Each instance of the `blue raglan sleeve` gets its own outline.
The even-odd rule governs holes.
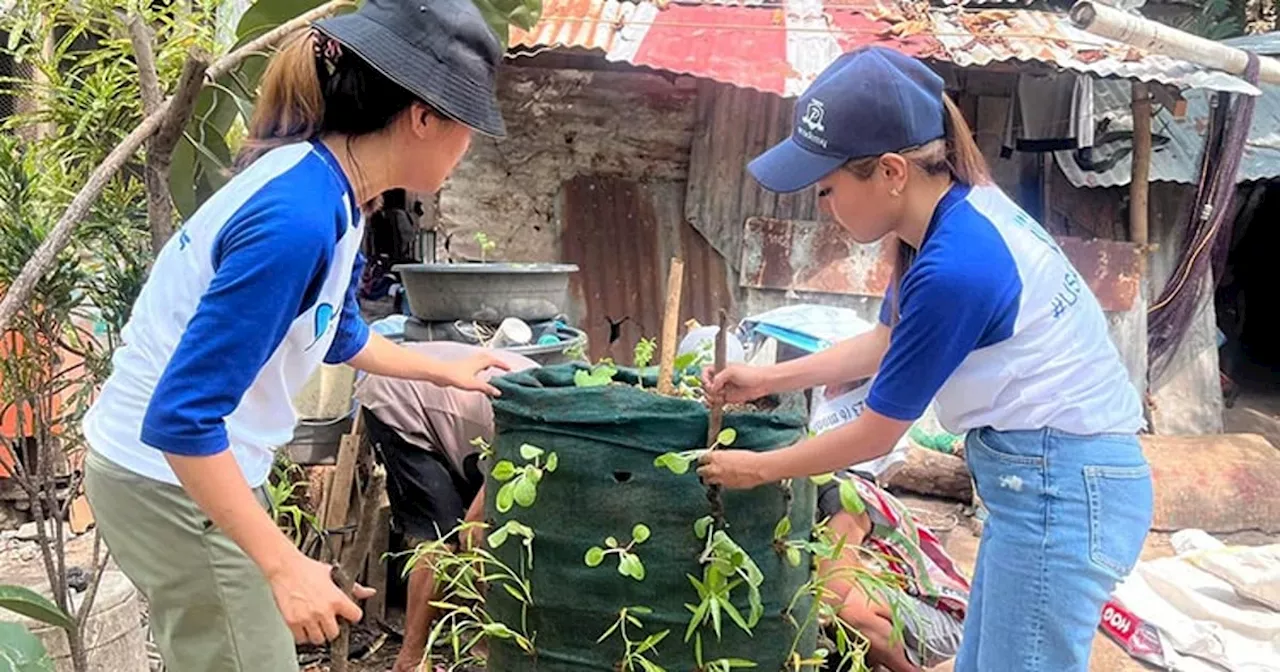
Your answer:
[[[1012,333],[1020,287],[1012,260],[974,255],[966,259],[942,259],[917,262],[903,280],[899,322],[893,328],[889,347],[868,396],[867,405],[879,414],[898,420],[913,421],[919,418],[946,381],[972,350],[1007,338]],[[881,320],[888,324],[888,312],[882,309]]]
[[[184,455],[213,455],[225,450],[229,444],[224,420],[235,408],[283,339],[305,303],[314,301],[332,255],[331,226],[311,226],[293,220],[283,225],[274,219],[290,215],[275,207],[226,223],[213,248],[214,276],[201,299],[155,389],[143,420],[141,442],[165,452]]]
[[[358,298],[358,291],[365,264],[364,254],[358,252],[353,266],[351,278],[345,297],[335,337],[324,359],[326,364],[339,364],[347,362],[362,350],[369,340],[370,330],[360,313]]]

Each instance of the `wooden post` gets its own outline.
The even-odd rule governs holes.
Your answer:
[[[661,351],[658,384],[658,393],[669,396],[674,395],[675,387],[673,380],[674,366],[678,344],[678,331],[680,320],[681,297],[684,274],[684,262],[679,258],[672,258],[667,286],[668,295],[664,311],[661,341],[660,345]]]
[[[1150,165],[1152,149],[1151,122],[1151,97],[1147,83],[1135,81],[1132,85],[1133,148],[1130,190],[1130,239],[1139,246],[1140,259],[1139,263],[1140,277],[1145,279],[1149,236],[1149,197]]]
[[[718,374],[726,366],[727,352],[727,333],[729,321],[726,309],[720,309],[719,314],[719,325],[715,341],[713,371]],[[709,410],[709,421],[707,441],[707,446],[712,447],[716,445],[720,433],[723,427],[723,417],[724,413],[723,402],[711,402]],[[707,495],[717,529],[725,529],[723,500],[721,487],[717,485],[709,485]]]

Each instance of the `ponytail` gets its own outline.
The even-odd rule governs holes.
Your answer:
[[[899,153],[927,174],[934,175],[949,173],[955,181],[971,186],[988,184],[992,182],[988,165],[973,137],[973,133],[958,106],[944,92],[944,138]],[[914,260],[917,250],[898,239],[895,262],[886,299],[892,301],[890,312],[890,326],[896,326],[900,317],[901,282],[906,270]],[[880,157],[870,157],[852,162],[846,166],[862,179],[870,178]]]
[[[952,174],[957,181],[971,186],[988,184],[992,182],[988,165],[974,139],[972,130],[957,105],[944,92],[943,99],[945,111],[944,118],[946,161]]]
[[[325,106],[315,52],[313,31],[307,30],[301,32],[272,58],[264,74],[244,144],[235,162],[235,170],[242,170],[262,155],[277,147],[310,139],[320,132],[324,118]]]
[[[258,158],[276,147],[309,140],[329,133],[346,135],[348,139],[382,131],[414,103],[419,103],[438,118],[447,119],[437,108],[423,101],[322,31],[313,28],[301,32],[272,58],[262,78],[257,100],[244,144],[235,161],[235,170],[242,170]]]

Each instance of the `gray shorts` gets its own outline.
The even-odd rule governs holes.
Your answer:
[[[953,615],[928,604],[913,596],[907,595],[904,600],[903,619],[903,637],[906,656],[913,664],[923,667],[932,667],[954,658],[960,648],[963,632],[963,623]]]

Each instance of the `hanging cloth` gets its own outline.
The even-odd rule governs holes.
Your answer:
[[[1014,151],[1036,153],[1070,150],[1092,147],[1094,143],[1093,79],[1089,76],[1024,74],[1019,76],[1015,92],[1010,101],[1010,109],[1006,119],[1005,137],[1001,151],[1001,158],[1009,158]]]

